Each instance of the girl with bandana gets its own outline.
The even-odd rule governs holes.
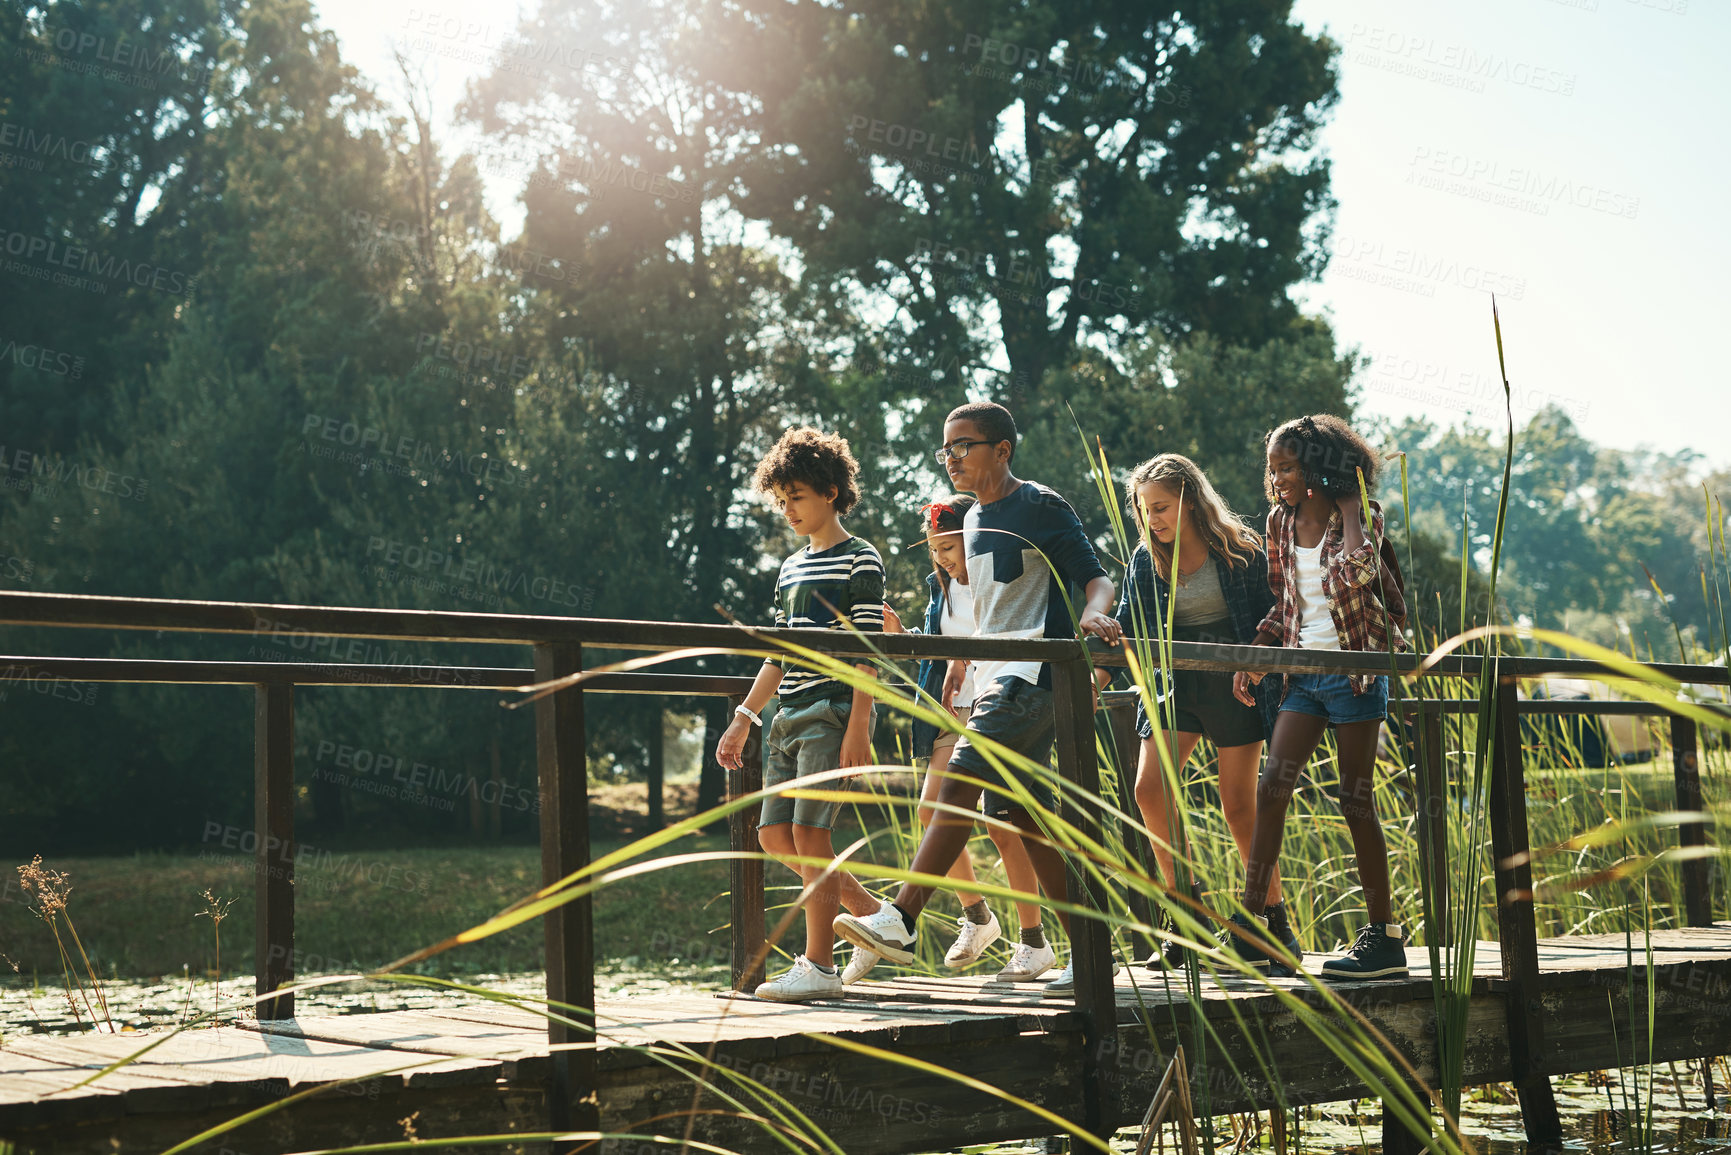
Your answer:
[[[962,521],[977,499],[963,494],[948,496],[923,507],[933,570],[926,576],[930,594],[923,628],[907,632],[964,637],[974,634],[973,601],[969,583]],[[983,897],[965,890],[956,891],[964,911],[958,919],[958,938],[946,954],[945,966],[958,970],[975,962],[1003,931]],[[1037,903],[1016,903],[1021,932],[1010,961],[997,977],[1006,981],[1030,981],[1055,965],[1055,951],[1044,935]],[[930,758],[921,793],[921,803],[930,804],[936,797],[959,734],[916,720],[913,724],[914,755]],[[1037,893],[1037,879],[1020,838],[1015,833],[993,827],[989,831],[1002,859],[1009,887],[1024,893]],[[926,701],[942,700],[947,662],[921,661],[917,679]],[[952,700],[943,704],[965,723],[975,697],[971,668]],[[864,948],[857,948],[844,974],[844,985],[856,981],[881,957]],[[970,851],[964,849],[949,871],[949,877],[965,885],[976,881]],[[886,610],[886,633],[904,629],[893,610]],[[930,823],[934,811],[924,804],[918,812],[922,829]]]

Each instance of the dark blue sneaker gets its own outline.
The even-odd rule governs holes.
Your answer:
[[[1191,951],[1179,942],[1168,940],[1157,940],[1157,949],[1141,964],[1147,969],[1156,971],[1167,970],[1181,970],[1186,967]],[[1160,930],[1170,933],[1178,933],[1177,925],[1169,910],[1161,915]]]
[[[1225,947],[1260,974],[1273,978],[1292,977],[1292,969],[1278,960],[1278,949],[1268,933],[1266,918],[1260,916],[1252,917],[1239,912],[1233,914],[1225,931]]]
[[[1394,922],[1367,924],[1360,932],[1355,942],[1343,958],[1332,959],[1323,964],[1321,972],[1324,978],[1339,981],[1352,981],[1372,979],[1405,979],[1410,978],[1405,951],[1406,941],[1402,925]]]
[[[1304,951],[1290,924],[1286,905],[1284,901],[1266,908],[1265,913],[1269,935],[1283,946],[1295,961],[1302,962]]]

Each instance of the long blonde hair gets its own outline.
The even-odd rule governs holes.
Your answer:
[[[1161,484],[1178,498],[1191,526],[1199,529],[1209,550],[1232,567],[1248,565],[1252,554],[1262,547],[1261,537],[1232,512],[1197,465],[1186,456],[1168,452],[1147,460],[1133,469],[1126,481],[1126,496],[1128,512],[1162,579],[1171,581],[1172,547],[1150,538],[1139,500],[1139,489],[1151,482]]]

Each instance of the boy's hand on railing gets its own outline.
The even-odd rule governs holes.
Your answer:
[[[884,620],[883,632],[897,634],[906,633],[905,627],[896,611],[887,603],[887,602],[883,604]]]
[[[1092,634],[1099,637],[1110,645],[1118,645],[1122,637],[1122,628],[1116,618],[1097,610],[1089,609],[1083,612],[1079,619],[1079,629],[1084,634]]]
[[[752,723],[742,716],[736,714],[733,720],[724,732],[718,743],[716,756],[718,764],[725,769],[738,769],[742,766],[745,742]]]

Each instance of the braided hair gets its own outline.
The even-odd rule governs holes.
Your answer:
[[[1339,417],[1324,413],[1300,417],[1286,422],[1270,433],[1266,443],[1269,450],[1282,445],[1299,461],[1309,487],[1333,498],[1359,493],[1358,473],[1362,470],[1365,493],[1374,493],[1381,467],[1376,452],[1366,440]],[[1271,478],[1264,472],[1265,494],[1271,505],[1279,502]]]

